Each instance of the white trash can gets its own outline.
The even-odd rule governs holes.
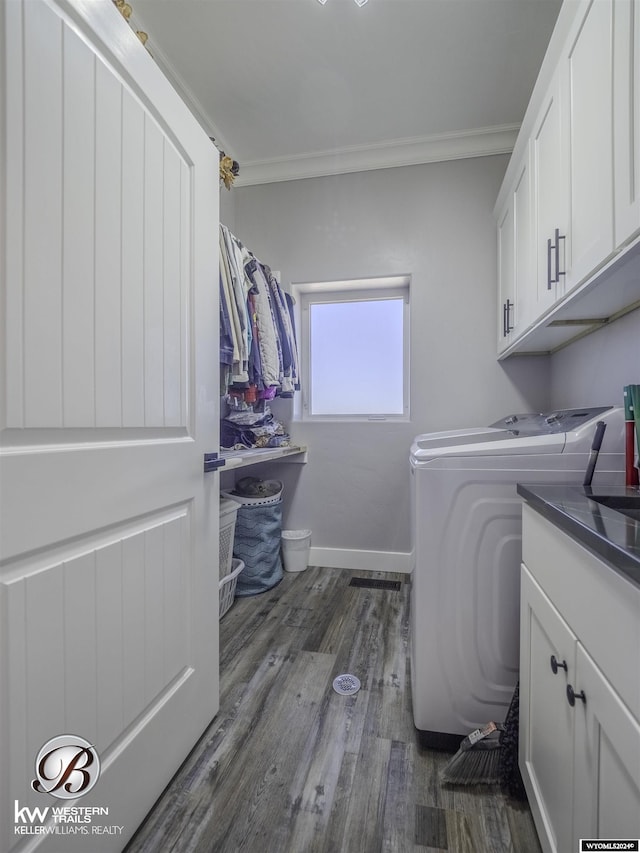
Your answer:
[[[310,549],[311,535],[311,530],[283,530],[281,536],[283,561],[285,571],[290,572],[302,572],[308,567]]]

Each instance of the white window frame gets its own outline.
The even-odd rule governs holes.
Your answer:
[[[411,278],[408,274],[399,276],[317,282],[291,283],[291,292],[295,302],[297,327],[299,331],[299,340],[301,367],[301,394],[295,396],[294,420],[320,422],[324,421],[389,422],[405,422],[410,420],[410,288]],[[403,299],[403,412],[399,414],[373,412],[366,414],[310,414],[311,387],[310,362],[310,306],[314,304],[395,299]]]

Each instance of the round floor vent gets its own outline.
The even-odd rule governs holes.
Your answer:
[[[356,676],[349,674],[341,674],[334,679],[333,684],[333,688],[338,694],[345,695],[352,695],[358,692],[361,686],[360,680]]]

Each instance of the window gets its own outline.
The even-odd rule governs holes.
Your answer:
[[[406,419],[409,414],[408,398],[409,318],[409,277],[398,277],[349,281],[294,284],[292,290],[300,309],[301,356],[302,364],[302,419]]]

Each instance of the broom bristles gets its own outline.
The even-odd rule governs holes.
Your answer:
[[[504,726],[493,723],[489,723],[484,729],[476,730],[462,740],[459,750],[444,768],[441,775],[442,782],[449,784],[467,785],[488,784],[497,784],[499,780],[500,746],[500,733]]]
[[[497,746],[493,749],[470,749],[466,751],[459,751],[443,770],[441,778],[444,783],[449,784],[467,785],[486,784],[497,784],[499,777],[499,760],[500,750]]]

